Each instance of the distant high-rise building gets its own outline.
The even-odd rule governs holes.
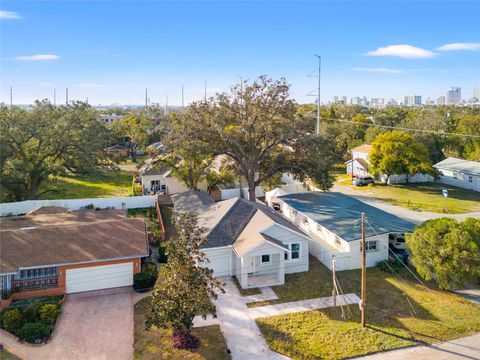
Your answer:
[[[457,104],[461,102],[461,88],[459,87],[451,87],[451,89],[447,91],[446,104]]]
[[[476,86],[473,90],[473,97],[478,98],[476,99],[480,100],[480,85]]]
[[[441,96],[437,98],[437,105],[445,105],[446,101],[446,97],[445,96]]]
[[[422,97],[418,95],[415,95],[413,101],[413,105],[416,106],[421,106],[422,104]]]

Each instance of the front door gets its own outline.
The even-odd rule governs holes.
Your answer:
[[[247,258],[247,272],[249,275],[253,275],[255,272],[255,257],[253,256],[251,256]]]

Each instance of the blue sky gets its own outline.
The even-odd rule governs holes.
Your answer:
[[[292,95],[298,102],[310,102],[314,99],[305,95],[316,87],[316,79],[306,76],[317,68],[314,52],[322,55],[322,103],[336,95],[378,97],[386,98],[418,94],[435,98],[444,94],[450,86],[461,86],[463,98],[471,98],[474,86],[480,85],[480,2],[415,1],[351,2],[247,2],[73,1],[2,1],[0,9],[1,51],[1,86],[0,101],[9,102],[9,87],[14,86],[14,103],[29,103],[36,99],[53,97],[53,87],[57,92],[57,102],[64,101],[64,89],[68,86],[71,99],[88,99],[93,104],[140,104],[144,102],[144,91],[148,86],[151,102],[165,103],[168,94],[169,104],[181,104],[181,85],[184,85],[186,102],[202,98],[206,79],[209,96],[239,81],[239,75],[250,80],[263,73],[275,78],[284,76],[292,86]]]

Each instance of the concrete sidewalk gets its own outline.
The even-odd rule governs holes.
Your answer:
[[[480,333],[472,336],[462,338],[434,345],[409,347],[409,348],[393,350],[371,355],[360,357],[357,359],[374,360],[406,360],[410,359],[425,360],[436,360],[467,359],[476,360],[480,359]]]

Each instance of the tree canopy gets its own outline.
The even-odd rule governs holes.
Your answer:
[[[232,87],[229,92],[219,93],[214,97],[200,102],[195,102],[183,113],[171,119],[171,131],[165,140],[165,149],[174,153],[180,149],[185,152],[227,156],[235,163],[238,173],[245,177],[248,184],[250,200],[254,201],[255,187],[280,172],[288,171],[301,180],[310,179],[323,189],[328,189],[333,184],[332,168],[337,158],[334,152],[332,139],[317,136],[313,134],[313,127],[309,128],[303,118],[296,115],[297,104],[289,97],[289,87],[284,79],[274,80],[262,76],[250,84],[246,82]]]
[[[23,110],[17,107],[10,109],[4,106],[0,107],[0,142],[1,146],[0,167],[2,198],[5,201],[33,199],[50,190],[40,191],[40,186],[52,175],[61,175],[67,172],[74,173],[92,171],[100,163],[103,156],[103,150],[110,140],[108,131],[97,119],[97,112],[86,103],[76,102],[65,106],[55,107],[47,101],[37,101],[31,111]]]
[[[169,261],[161,267],[160,273],[154,288],[149,311],[146,320],[147,329],[153,326],[160,328],[172,327],[174,331],[174,340],[179,337],[184,340],[173,343],[181,347],[187,344],[196,344],[191,333],[194,316],[201,315],[204,319],[209,313],[216,317],[216,308],[210,299],[217,299],[217,291],[223,292],[223,283],[215,278],[212,271],[208,266],[208,259],[201,249],[201,245],[206,241],[203,235],[203,230],[198,226],[196,214],[188,213],[179,213],[175,220],[178,236],[169,239],[166,243],[166,252]],[[203,263],[203,267],[198,265]]]
[[[388,184],[388,178],[392,175],[399,175],[406,174],[408,182],[408,176],[420,173],[433,175],[435,173],[430,160],[427,147],[421,143],[417,143],[410,134],[402,131],[394,131],[379,134],[372,143],[372,150],[370,154],[370,163],[369,172],[375,175],[386,175]]]
[[[466,281],[480,279],[480,219],[469,218],[460,223],[447,217],[428,221],[416,228],[413,234],[407,237],[407,245],[411,256],[411,260],[419,274],[426,280],[435,279],[442,289],[454,289],[463,286]]]

